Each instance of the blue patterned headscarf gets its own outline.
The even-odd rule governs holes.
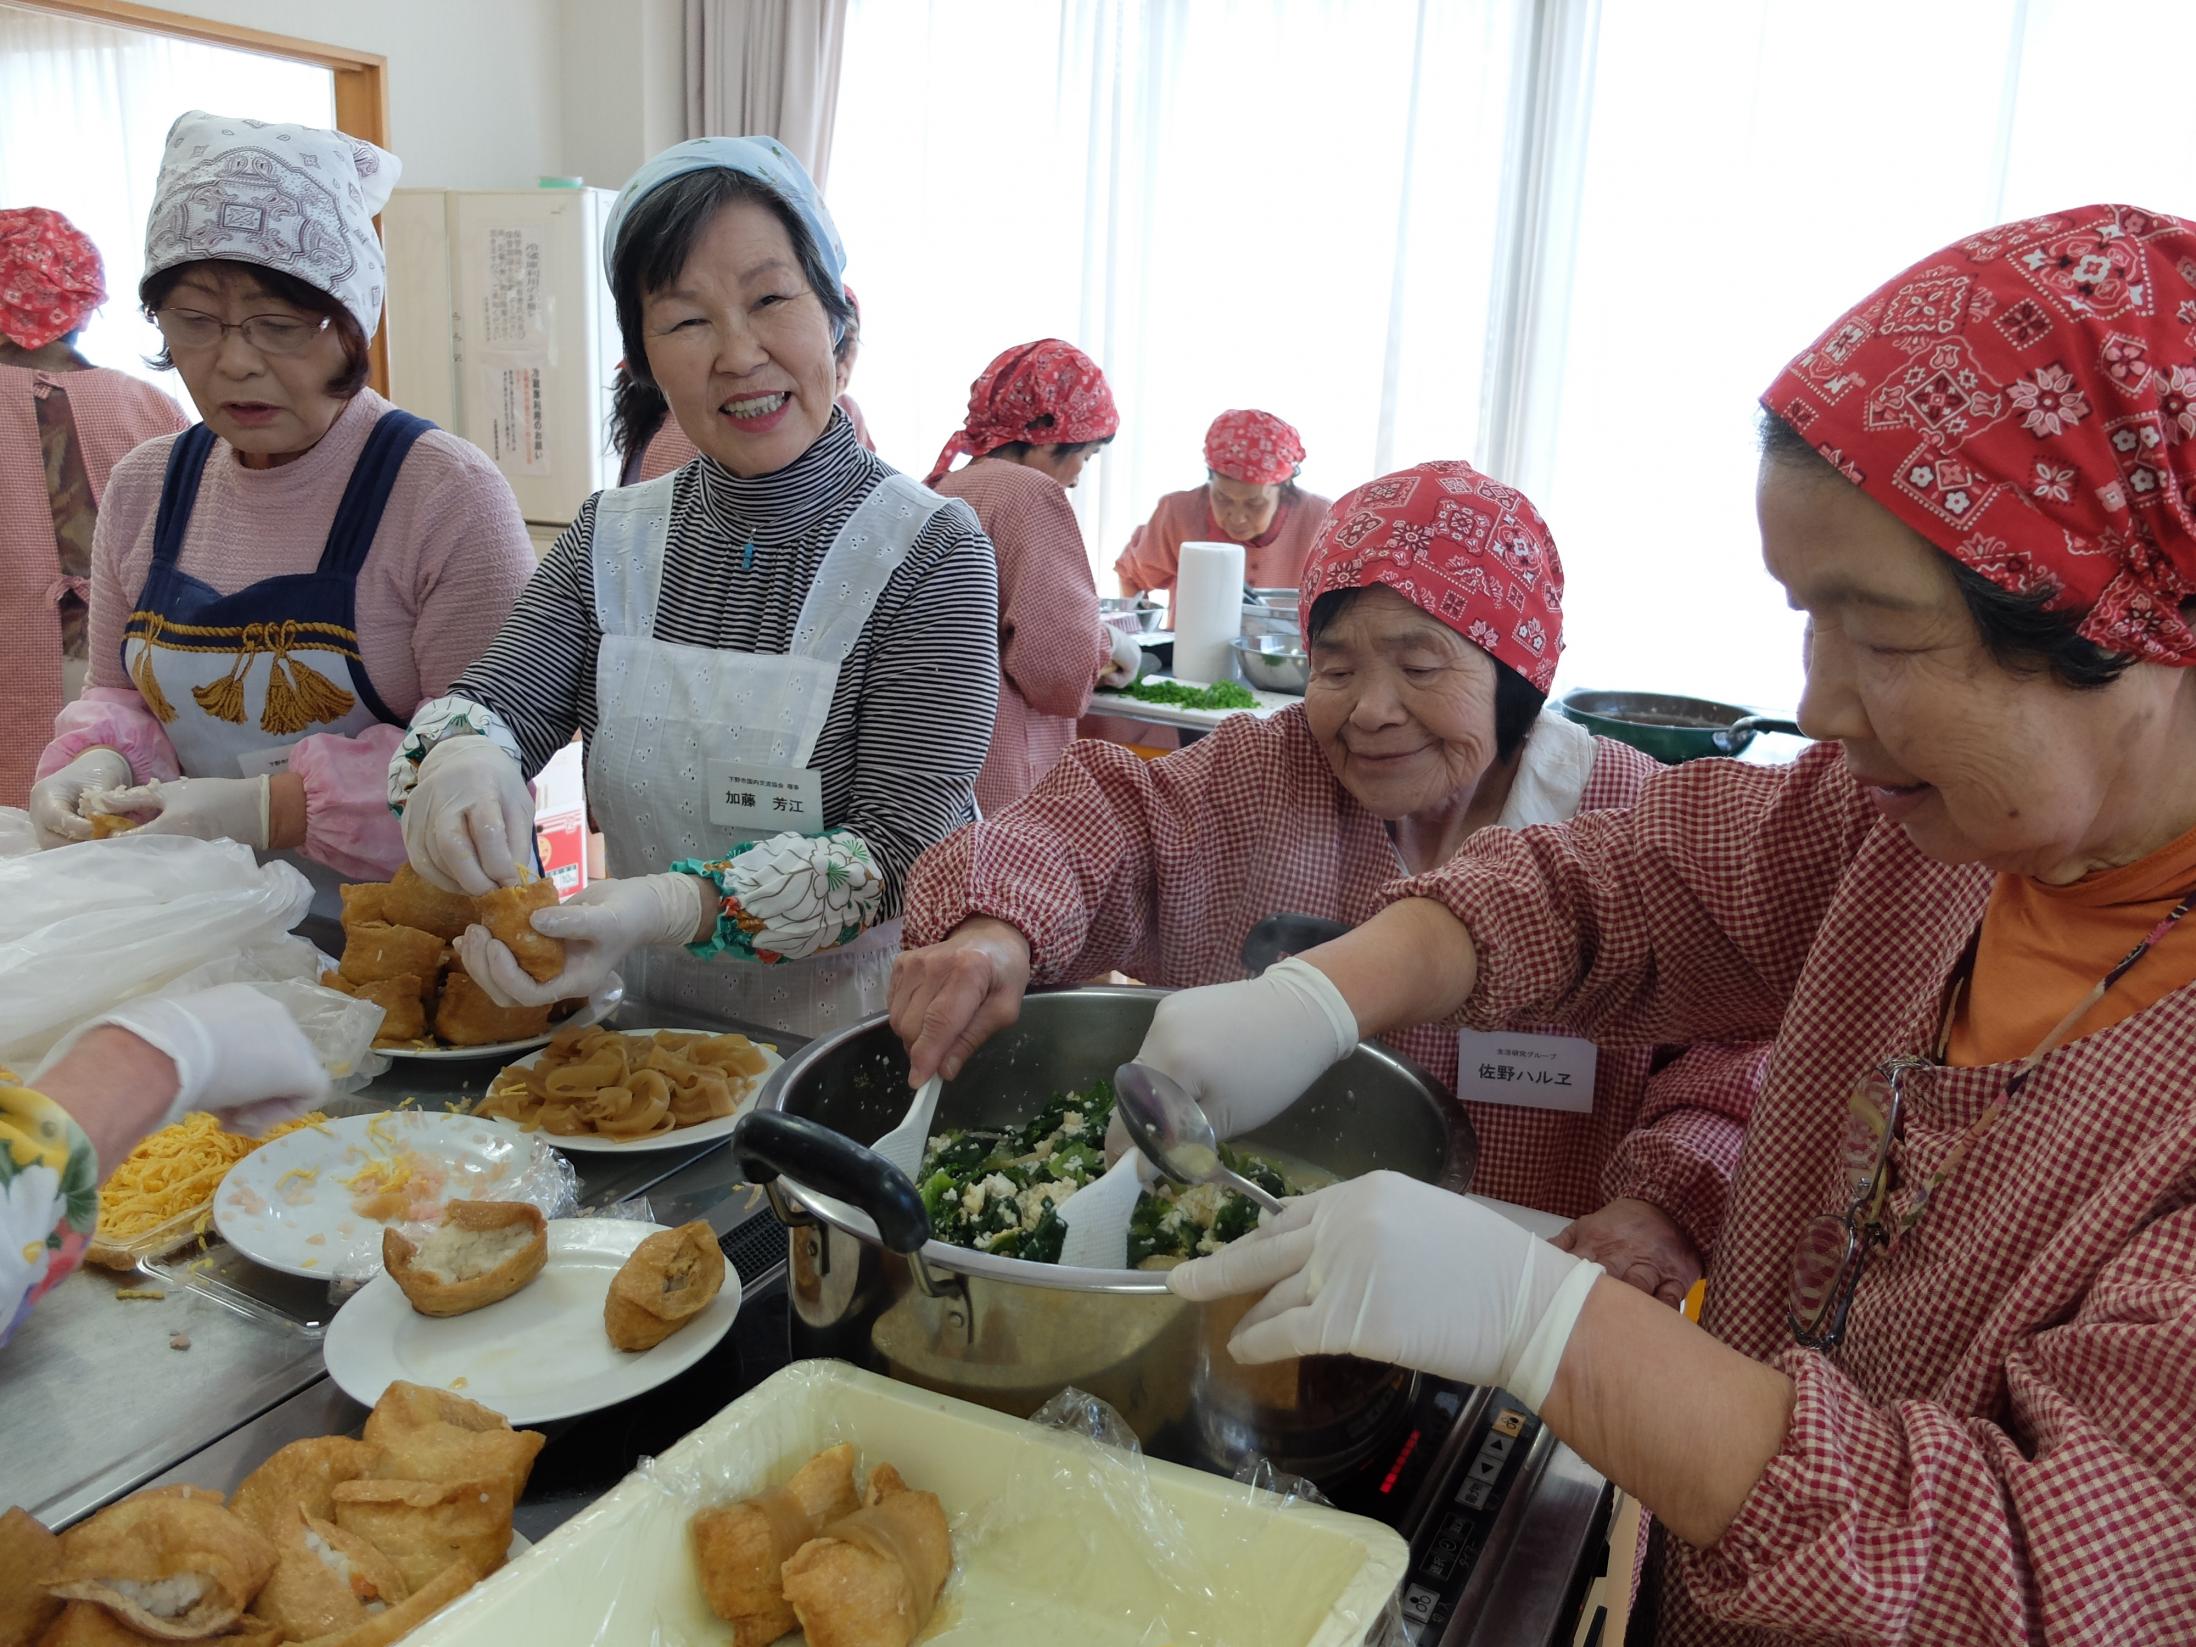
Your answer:
[[[768,136],[702,137],[680,143],[647,160],[619,192],[606,226],[603,255],[606,278],[615,281],[614,255],[626,218],[642,200],[667,183],[693,172],[722,169],[752,177],[784,199],[813,241],[834,286],[843,288],[846,254],[835,225],[813,181],[798,159],[779,141]]]

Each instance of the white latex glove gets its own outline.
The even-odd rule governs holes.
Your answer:
[[[567,903],[535,911],[531,921],[536,931],[567,944],[565,971],[548,981],[536,981],[521,967],[510,949],[477,924],[459,936],[454,947],[467,973],[499,1006],[531,1007],[590,996],[601,988],[624,955],[645,944],[692,943],[716,905],[716,885],[703,877],[668,873],[591,883]]]
[[[86,794],[130,785],[133,775],[126,759],[118,751],[102,746],[83,750],[63,767],[31,787],[27,811],[42,849],[90,839],[90,824],[80,813],[80,805]]]
[[[1263,1291],[1237,1328],[1229,1347],[1238,1362],[1261,1363],[1313,1354],[1347,1354],[1508,1390],[1535,1410],[1544,1402],[1599,1266],[1566,1253],[1464,1197],[1394,1172],[1377,1172],[1291,1201],[1280,1216],[1227,1248],[1169,1271],[1169,1288],[1193,1302]]]
[[[1117,688],[1133,684],[1141,667],[1143,653],[1137,637],[1115,630],[1111,634],[1111,663],[1100,675],[1100,685]]]
[[[444,889],[480,897],[500,886],[515,886],[532,860],[533,793],[517,763],[486,736],[464,735],[436,744],[426,755],[402,814],[402,832],[408,859],[422,877]]]
[[[281,1003],[245,984],[227,984],[178,996],[149,998],[128,1003],[82,1027],[109,1025],[128,1031],[164,1053],[176,1065],[179,1087],[158,1126],[167,1126],[193,1109],[227,1114],[229,1126],[255,1135],[324,1101],[330,1090],[328,1078],[309,1042]]]
[[[1136,1059],[1173,1077],[1201,1106],[1222,1138],[1252,1131],[1293,1103],[1317,1078],[1359,1044],[1358,1027],[1346,1002],[1327,976],[1298,956],[1274,964],[1256,979],[1179,991],[1162,998]],[[1117,1115],[1106,1134],[1110,1158],[1129,1147],[1125,1130]]]
[[[262,852],[268,847],[271,783],[267,775],[251,778],[186,778],[90,793],[82,804],[88,812],[132,815],[157,814],[141,825],[138,834],[186,836],[206,840],[235,840]]]

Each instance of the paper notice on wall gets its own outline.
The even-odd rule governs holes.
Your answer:
[[[488,389],[490,454],[506,475],[539,476],[550,472],[543,402],[545,372],[537,366],[512,366],[487,369],[483,374]]]
[[[488,351],[525,357],[540,364],[553,365],[555,353],[546,270],[546,243],[541,225],[489,227],[486,231],[487,280],[482,299],[480,346]]]

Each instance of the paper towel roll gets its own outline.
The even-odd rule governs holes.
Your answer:
[[[1188,542],[1180,550],[1173,613],[1174,631],[1173,672],[1177,678],[1204,683],[1233,678],[1233,663],[1230,642],[1240,633],[1246,552],[1240,543]]]

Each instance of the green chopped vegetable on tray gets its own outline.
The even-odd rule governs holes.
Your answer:
[[[1247,687],[1233,681],[1221,681],[1200,688],[1175,681],[1148,680],[1137,682],[1125,688],[1107,689],[1145,702],[1197,710],[1212,711],[1256,708],[1258,699]]]
[[[997,1255],[1057,1263],[1066,1233],[1057,1205],[1107,1170],[1102,1144],[1115,1102],[1111,1083],[1101,1079],[1080,1090],[1057,1094],[1019,1128],[1000,1131],[950,1129],[932,1137],[917,1177],[935,1238]],[[1167,1265],[1210,1252],[1258,1227],[1259,1213],[1253,1202],[1212,1185],[1188,1190],[1160,1181],[1140,1196],[1129,1225],[1128,1261],[1132,1267]],[[1299,1192],[1272,1163],[1223,1145],[1225,1162],[1277,1196]]]

